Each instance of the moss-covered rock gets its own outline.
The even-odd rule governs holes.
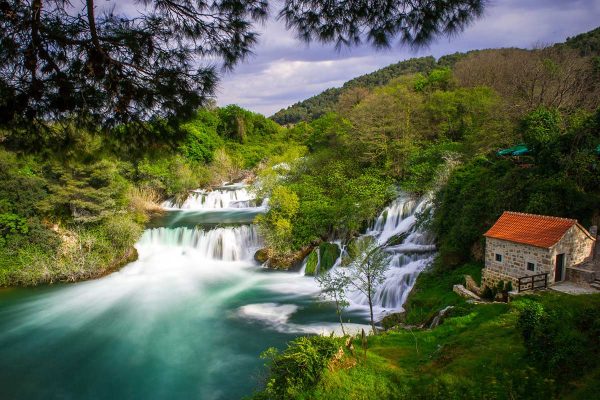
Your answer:
[[[319,256],[317,253],[318,249],[315,249],[310,253],[308,257],[305,271],[305,275],[308,275],[313,276],[317,273],[318,261]]]
[[[320,243],[319,248],[320,258],[319,273],[323,273],[329,270],[333,266],[340,255],[341,251],[338,245],[330,243]]]
[[[263,249],[264,253],[259,250],[259,252],[255,253],[255,259],[259,262],[266,256],[267,266],[272,269],[283,270],[288,270],[296,268],[300,268],[301,264],[311,250],[311,247],[306,247],[294,252],[285,254],[275,254],[270,248]]]
[[[404,312],[400,312],[398,313],[394,313],[386,315],[382,320],[381,323],[384,329],[387,330],[397,326],[404,323],[406,320],[406,313]]]
[[[263,249],[259,249],[254,255],[254,258],[258,263],[263,264],[269,259],[269,250],[266,248],[261,248]]]
[[[394,246],[402,244],[408,236],[409,235],[408,231],[400,234],[390,237],[385,244],[386,248],[388,246]]]

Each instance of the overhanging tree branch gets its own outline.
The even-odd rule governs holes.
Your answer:
[[[142,0],[138,10],[127,14],[115,14],[114,10],[96,15],[98,5],[92,0],[85,0],[85,10],[76,10],[67,0],[0,0],[0,42],[4,46],[0,63],[0,86],[5,101],[0,105],[0,125],[7,127],[29,125],[32,119],[51,121],[75,117],[94,123],[109,125],[158,117],[183,117],[190,114],[213,96],[220,69],[230,69],[250,54],[257,40],[256,24],[267,19],[269,7],[267,0]],[[352,46],[365,41],[376,47],[387,47],[396,39],[411,45],[426,43],[437,35],[457,32],[481,13],[485,0],[285,0],[279,15],[302,40]]]

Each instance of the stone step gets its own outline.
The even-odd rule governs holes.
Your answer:
[[[600,290],[600,281],[596,280],[594,282],[590,283],[590,286],[595,289]]]

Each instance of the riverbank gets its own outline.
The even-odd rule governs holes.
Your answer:
[[[366,339],[366,352],[363,339],[354,338],[352,350],[341,342],[333,342],[334,351],[318,353],[326,359],[317,379],[281,386],[280,370],[274,367],[284,359],[273,358],[266,390],[255,395],[255,399],[309,399],[484,399],[590,399],[599,389],[600,364],[598,360],[598,337],[592,321],[600,322],[596,314],[588,315],[588,310],[600,308],[600,295],[572,296],[548,292],[523,297],[508,304],[481,304],[455,308],[436,329],[398,328]],[[293,360],[301,360],[304,351],[291,347],[287,355],[288,369],[294,370]],[[529,321],[524,315],[529,315],[530,310],[539,310],[538,320]],[[270,391],[269,382],[279,382],[279,392]],[[423,289],[431,285],[421,282],[416,284]],[[556,379],[557,373],[566,379]],[[287,396],[279,395],[287,390]]]

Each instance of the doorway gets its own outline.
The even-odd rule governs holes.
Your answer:
[[[562,254],[558,254],[556,257],[555,267],[555,271],[554,282],[558,282],[563,280],[564,272],[564,263],[565,255],[564,253]]]

